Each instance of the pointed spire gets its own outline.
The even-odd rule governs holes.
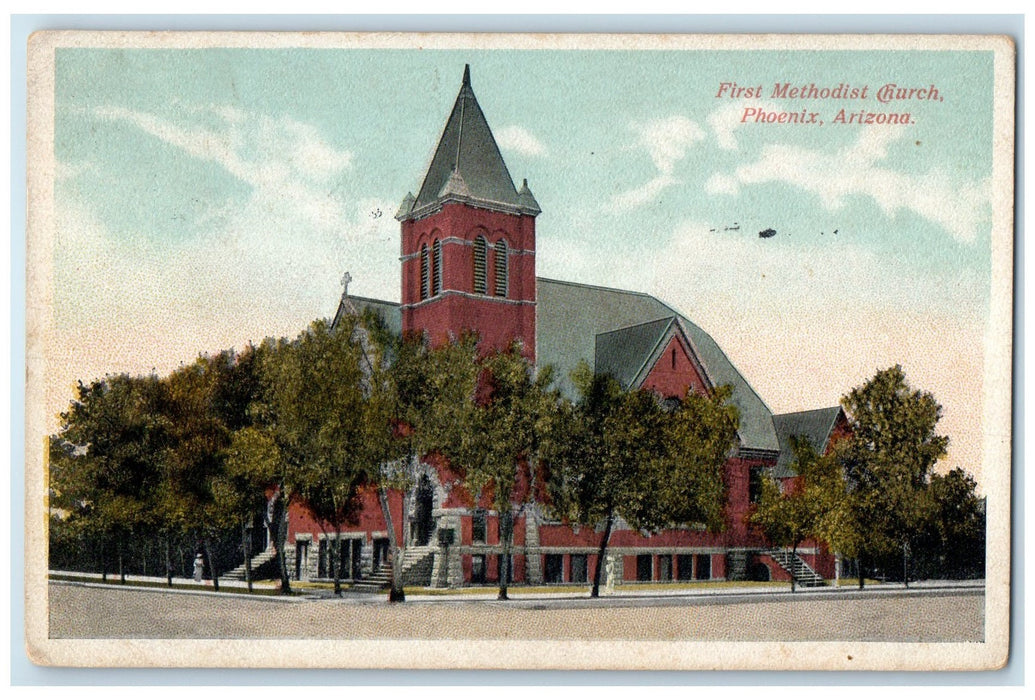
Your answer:
[[[395,216],[395,219],[401,221],[407,218],[413,208],[415,198],[412,192],[407,192]]]
[[[419,216],[434,210],[447,200],[462,201],[472,205],[515,213],[530,213],[530,203],[519,195],[471,86],[470,67],[465,65],[460,89],[421,187],[410,210],[410,215]],[[533,206],[538,214],[538,204]]]
[[[537,215],[541,213],[541,209],[537,201],[528,187],[527,179],[523,179],[521,187],[518,192],[519,200],[523,213],[529,214],[533,216]]]
[[[454,170],[438,195],[439,198],[444,198],[450,195],[457,195],[463,197],[470,197],[470,191],[465,181],[458,171]]]

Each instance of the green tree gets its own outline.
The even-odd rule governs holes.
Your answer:
[[[932,503],[932,515],[918,542],[916,552],[921,570],[928,577],[962,578],[983,577],[985,552],[985,522],[984,503],[977,494],[975,479],[958,467],[944,474],[932,474],[929,486],[930,499]]]
[[[127,543],[155,532],[157,524],[155,504],[162,477],[162,465],[171,440],[169,422],[161,410],[165,391],[157,376],[136,377],[120,374],[78,386],[76,399],[61,417],[61,430],[50,441],[50,487],[54,505],[64,513],[68,528],[97,549],[103,579],[107,580],[109,547],[114,546],[121,582],[125,582],[124,555]]]
[[[907,384],[901,365],[878,371],[872,379],[848,393],[841,402],[849,418],[850,436],[834,447],[847,482],[850,516],[843,519],[842,539],[851,544],[843,553],[854,553],[859,559],[861,588],[869,562],[899,552],[903,554],[903,561],[912,541],[930,516],[932,503],[926,490],[935,465],[946,453],[948,438],[935,433],[942,409],[931,393],[913,389]]]
[[[247,422],[247,393],[237,385],[247,375],[241,367],[236,352],[224,351],[212,356],[202,355],[192,364],[180,367],[165,378],[166,399],[163,409],[170,428],[171,440],[164,461],[164,474],[159,509],[164,524],[170,531],[186,534],[192,541],[200,543],[209,567],[215,589],[219,591],[219,577],[222,565],[214,545],[224,539],[227,533],[240,525],[246,497],[237,491],[237,484],[226,473],[226,460],[233,434]]]
[[[390,431],[377,430],[375,436],[382,454],[380,468],[373,471],[383,516],[387,524],[392,567],[392,582],[388,600],[394,602],[405,601],[402,577],[402,562],[405,548],[411,537],[408,518],[402,522],[402,542],[398,542],[394,521],[388,501],[388,491],[395,490],[402,494],[402,513],[409,513],[412,490],[416,484],[419,460],[448,444],[457,431],[459,414],[467,404],[467,399],[475,395],[479,373],[475,337],[467,336],[433,349],[423,334],[412,334],[402,338],[391,336],[377,319],[364,318],[364,327],[368,329],[372,348],[369,353],[374,373],[370,398],[372,420],[375,426],[388,426]]]
[[[658,467],[657,483],[654,496],[658,503],[653,518],[640,518],[640,522],[651,525],[651,530],[672,523],[703,523],[712,533],[723,529],[726,494],[724,474],[725,463],[737,445],[739,420],[739,410],[729,401],[733,391],[727,386],[718,386],[706,395],[688,392],[673,410],[666,412],[664,424],[664,453]]]
[[[356,319],[351,317],[332,329],[325,321],[316,321],[292,343],[282,348],[274,367],[272,379],[272,438],[285,467],[285,486],[314,517],[332,541],[332,571],[336,594],[340,595],[340,537],[342,527],[355,518],[359,504],[359,491],[370,475],[370,464],[378,464],[382,456],[376,440],[372,436],[368,400],[370,374],[361,345],[355,339]]]
[[[549,422],[560,396],[552,387],[553,373],[550,367],[535,369],[515,344],[506,350],[492,352],[477,361],[481,376],[472,374],[469,365],[452,367],[447,374],[466,379],[454,401],[439,401],[433,432],[442,446],[440,450],[463,475],[465,486],[476,499],[487,498],[498,515],[501,549],[498,599],[507,601],[514,521],[526,504],[534,497],[537,484],[540,455]],[[473,376],[479,378],[477,387],[470,381]]]
[[[765,479],[762,484],[762,495],[757,507],[750,517],[750,522],[761,530],[769,541],[776,546],[790,548],[794,557],[800,544],[810,538],[828,542],[837,541],[848,503],[843,474],[839,463],[831,455],[819,456],[809,442],[797,436],[792,436],[792,448],[795,454],[794,468],[797,478],[783,489],[775,479]],[[791,587],[795,591],[796,582],[792,572]],[[851,547],[850,543],[844,542],[841,547]]]
[[[581,396],[575,404],[563,404],[551,426],[552,435],[547,444],[547,489],[551,509],[568,522],[593,527],[603,524],[591,595],[598,598],[601,575],[613,526],[619,516],[638,529],[655,531],[678,523],[703,522],[713,531],[723,527],[723,465],[736,438],[737,409],[727,404],[728,390],[720,387],[710,398],[689,394],[673,409],[667,410],[652,391],[623,389],[611,376],[596,375],[582,362],[572,376]]]

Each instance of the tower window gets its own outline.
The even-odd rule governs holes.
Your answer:
[[[674,371],[676,368],[676,350],[674,347],[671,352],[671,367]]]
[[[474,285],[474,292],[477,294],[487,294],[487,240],[482,236],[477,236],[474,242],[474,267],[473,271]]]
[[[430,271],[428,246],[426,244],[422,244],[420,252],[421,277],[420,282],[420,300],[427,299],[430,295],[429,275]]]
[[[433,242],[432,255],[432,267],[433,271],[432,278],[432,295],[438,295],[442,290],[442,258],[441,243],[438,239]]]
[[[497,243],[495,249],[495,296],[506,297],[508,290],[508,250],[507,245],[504,239],[500,239]]]

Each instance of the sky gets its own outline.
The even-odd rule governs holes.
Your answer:
[[[536,221],[538,276],[647,292],[671,304],[711,334],[775,414],[835,405],[843,394],[885,367],[901,363],[912,386],[931,391],[944,407],[940,430],[951,439],[945,467],[962,466],[980,479],[986,337],[991,293],[992,53],[973,51],[671,51],[223,49],[172,50],[59,48],[56,55],[53,301],[47,399],[53,430],[77,383],[115,372],[166,372],[196,356],[272,336],[294,336],[314,319],[335,313],[346,269],[352,294],[399,301],[399,224],[392,218],[406,192],[417,192],[455,98],[465,64],[471,65],[472,86],[517,185],[526,178],[543,211]],[[823,88],[868,89],[867,99],[773,98],[774,84]],[[906,124],[864,125],[834,122],[840,111],[909,114]],[[746,111],[813,113],[823,124],[754,122]],[[884,84],[924,89],[924,98],[880,103],[874,96]],[[736,97],[722,83],[759,89],[760,96]]]

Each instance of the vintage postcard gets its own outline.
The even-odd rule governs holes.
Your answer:
[[[1015,44],[1004,36],[583,35],[41,32],[29,39],[26,642],[32,661],[54,666],[554,669],[983,670],[1006,664],[1009,647]]]

